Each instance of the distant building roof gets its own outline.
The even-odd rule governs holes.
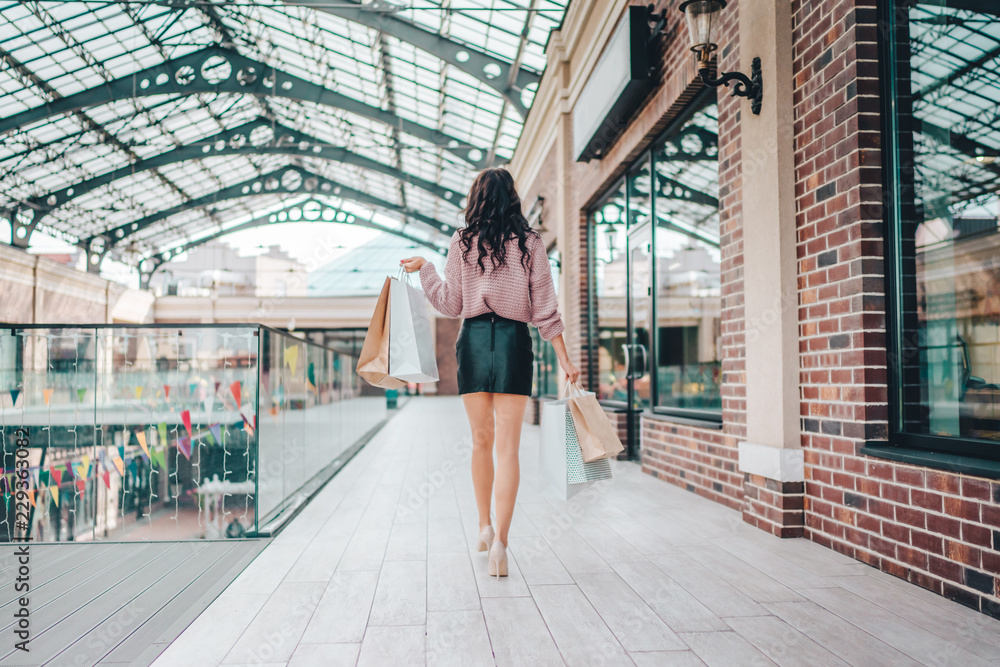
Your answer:
[[[399,260],[411,256],[421,256],[434,263],[439,269],[443,269],[445,257],[426,247],[388,233],[383,233],[312,272],[309,276],[308,292],[309,296],[357,296],[378,294],[387,275],[396,276],[399,270]],[[414,281],[419,285],[419,278]]]

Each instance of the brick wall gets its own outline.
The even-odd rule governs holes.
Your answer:
[[[737,510],[743,503],[743,475],[737,471],[738,450],[729,443],[729,437],[722,431],[687,426],[654,417],[643,416],[641,420],[642,470],[654,476]]]
[[[870,458],[852,457],[845,458],[843,472],[818,467],[812,471],[811,492],[820,495],[809,498],[808,536],[813,540],[928,589],[1000,618],[1000,603],[997,599],[1000,569],[1000,483],[969,476]]]
[[[859,451],[865,441],[886,439],[888,410],[886,357],[880,114],[876,8],[873,0],[798,0],[793,5],[795,92],[796,189],[797,205],[802,437],[805,454],[805,537],[984,612],[1000,617],[1000,485],[983,479],[862,456]]]

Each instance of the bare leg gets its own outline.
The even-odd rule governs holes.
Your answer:
[[[528,397],[523,395],[503,394],[493,394],[493,404],[495,412],[496,430],[497,469],[495,479],[496,507],[497,522],[496,529],[496,537],[506,548],[508,532],[512,518],[519,482],[519,447],[524,413]]]
[[[493,451],[494,437],[494,394],[483,392],[462,395],[471,428],[473,443],[471,466],[475,493],[479,516],[479,526],[480,530],[491,523],[490,518],[491,499],[494,479]]]

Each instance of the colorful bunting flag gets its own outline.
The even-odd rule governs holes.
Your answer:
[[[159,442],[160,447],[166,447],[167,443],[167,427],[166,423],[162,422],[158,424]]]
[[[231,392],[238,408],[242,405],[241,396],[241,381],[234,381],[230,386]]]
[[[89,477],[90,461],[90,457],[87,455],[83,455],[81,462],[76,467],[76,473],[79,478],[85,479]]]
[[[149,451],[147,445],[145,432],[141,430],[137,430],[135,434],[140,446],[147,456],[149,456]]]
[[[186,410],[181,413],[182,420],[186,429],[188,433],[189,438],[193,436],[192,429],[192,425],[191,418],[189,410]]]
[[[210,426],[210,431],[213,437],[216,444],[221,444],[221,425],[217,423]]]
[[[54,502],[57,507],[59,506],[59,487],[54,485],[49,487],[50,494],[51,494]]]
[[[62,479],[62,472],[54,467],[50,465],[49,471],[51,476],[55,481],[56,486],[61,485]]]
[[[141,398],[143,391],[143,386],[139,386],[135,387],[135,396],[137,400],[141,400]]]
[[[197,383],[190,383],[189,386],[189,392],[192,397],[195,393],[197,388]]]
[[[68,481],[72,481],[75,476],[71,462],[67,462],[64,467],[66,471],[66,477]]]
[[[168,385],[163,385],[163,389],[165,397],[165,398],[169,400],[170,394],[170,386]]]
[[[215,382],[214,380],[214,393],[216,393],[217,394],[221,385],[221,381],[216,380]]]
[[[191,450],[191,439],[187,437],[181,437],[176,440],[176,445],[179,450],[183,453],[188,460],[190,460]]]
[[[209,413],[214,409],[215,396],[214,394],[205,397],[203,404],[205,411]]]
[[[290,347],[285,347],[284,354],[285,352],[285,363],[290,369],[292,376],[296,374],[297,363],[299,354],[299,345],[294,345]]]
[[[151,464],[156,465],[164,470],[167,470],[165,449],[159,448],[153,448],[151,456]]]
[[[113,456],[113,462],[120,476],[124,476],[124,459],[120,456]]]
[[[134,476],[138,477],[138,467],[136,462],[136,458],[132,458],[128,463],[128,469],[132,474]]]
[[[19,389],[11,389],[10,394],[12,401],[12,407],[14,407],[21,392]]]
[[[102,477],[107,489],[110,489],[110,472],[106,470],[102,473]]]
[[[46,406],[50,405],[50,401],[54,390],[51,388],[43,389],[43,395],[44,401]]]
[[[83,402],[86,392],[86,387],[82,387],[77,389],[78,402]]]
[[[31,505],[34,507],[36,506],[35,495],[35,490],[33,489],[28,489],[27,492]]]
[[[83,479],[77,479],[76,482],[77,487],[80,494],[84,493],[86,484],[86,481]]]

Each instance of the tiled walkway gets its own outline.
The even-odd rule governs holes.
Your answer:
[[[618,464],[614,481],[567,502],[550,500],[536,491],[538,428],[525,426],[522,450],[522,485],[510,538],[510,577],[497,581],[486,576],[486,555],[471,550],[477,523],[468,465],[471,439],[461,403],[458,398],[413,399],[158,660],[155,665],[275,664],[293,667],[347,665],[701,665],[996,665],[1000,659],[1000,623],[805,540],[779,540],[743,524],[737,513],[642,474],[635,464]]]

